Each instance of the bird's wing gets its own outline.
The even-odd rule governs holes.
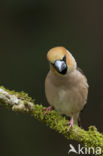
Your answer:
[[[77,66],[77,70],[83,74],[84,76],[84,73],[82,69],[78,67]]]

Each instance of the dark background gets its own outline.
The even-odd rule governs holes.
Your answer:
[[[47,106],[47,103],[44,92],[44,81],[49,68],[48,63],[46,59],[46,54],[49,49],[55,46],[65,46],[73,55],[76,59],[79,67],[81,67],[87,77],[90,86],[89,91],[89,95],[87,104],[81,116],[82,125],[86,130],[89,125],[95,125],[99,131],[103,131],[102,119],[103,117],[103,71],[102,67],[103,61],[103,8],[102,1],[97,1],[93,0],[89,1],[85,1],[81,0],[77,1],[71,0],[55,1],[43,0],[45,1],[35,0],[33,1],[29,0],[25,1],[19,0],[13,0],[0,2],[0,84],[10,89],[15,89],[17,92],[22,90],[28,93],[31,97],[35,98],[37,103],[41,103]],[[0,156],[32,156],[36,155],[41,156],[43,155],[48,156],[56,155],[63,156],[67,156],[70,141],[67,141],[64,137],[48,128],[33,118],[27,115],[12,112],[0,107]]]

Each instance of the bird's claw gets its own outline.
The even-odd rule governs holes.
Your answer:
[[[73,117],[72,117],[68,124],[68,126],[67,131],[71,130],[69,129],[73,127],[74,122]]]
[[[53,107],[51,106],[50,106],[46,108],[45,109],[44,115],[48,114],[46,113],[49,112],[51,111]]]

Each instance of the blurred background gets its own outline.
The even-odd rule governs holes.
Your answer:
[[[103,72],[102,68],[103,60],[103,8],[102,1],[82,1],[84,0],[75,1],[66,0],[60,1],[56,0],[50,1],[46,0],[42,1],[38,0],[13,0],[5,1],[0,2],[0,85],[4,85],[6,88],[13,89],[17,91],[24,91],[28,93],[32,98],[36,99],[36,103],[41,103],[44,105],[48,106],[45,96],[44,89],[44,81],[47,73],[49,69],[48,63],[46,59],[46,54],[49,49],[55,46],[64,46],[71,52],[78,62],[78,66],[82,68],[88,80],[90,86],[89,91],[89,95],[87,104],[81,116],[81,120],[83,128],[87,129],[89,125],[95,125],[101,133],[103,130],[103,126],[102,122],[103,114]],[[67,141],[64,137],[48,128],[43,124],[28,115],[12,112],[5,109],[0,106],[0,156],[32,156],[36,155],[41,156],[41,155],[50,156],[68,156],[69,145],[72,141]],[[76,143],[72,142],[73,146]]]

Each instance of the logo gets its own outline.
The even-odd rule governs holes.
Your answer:
[[[86,144],[83,148],[79,143],[76,150],[75,148],[71,143],[69,146],[70,148],[68,152],[68,154],[72,153],[72,152],[76,154],[86,154],[90,155],[88,154],[100,155],[101,153],[101,147],[95,147],[97,148],[91,147],[87,147],[87,146]]]

